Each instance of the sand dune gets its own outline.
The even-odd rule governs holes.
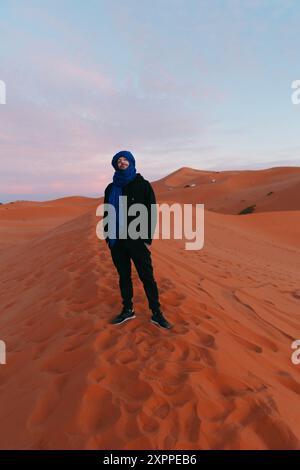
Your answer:
[[[94,213],[101,199],[78,198],[37,203],[21,202],[0,207],[1,245],[0,300],[1,304],[0,337],[7,345],[7,364],[0,366],[0,448],[5,449],[270,449],[300,449],[299,419],[300,367],[291,363],[291,342],[300,337],[300,233],[299,168],[270,169],[259,172],[220,172],[212,178],[219,178],[217,183],[204,183],[216,173],[184,168],[154,183],[158,201],[205,202],[205,245],[201,251],[185,251],[183,240],[155,240],[151,248],[155,275],[159,288],[162,307],[167,317],[176,326],[168,332],[149,323],[150,315],[142,285],[133,269],[135,307],[137,319],[119,326],[107,323],[121,308],[118,280],[106,243],[97,239],[95,230],[98,219]],[[243,205],[257,204],[257,213],[242,216],[236,215],[241,199],[247,199]],[[270,191],[278,195],[277,199],[264,195]],[[196,187],[182,187],[195,181]],[[20,237],[21,216],[24,233]]]
[[[183,203],[189,203],[204,202],[206,209],[222,213],[237,214],[246,207],[256,205],[255,212],[295,210],[300,210],[300,167],[291,167],[273,168],[261,170],[207,172],[184,167],[164,178],[153,183],[158,191],[162,200],[179,201]],[[194,183],[195,187],[183,187]]]
[[[87,211],[89,207],[93,207],[95,203],[93,199],[84,197],[66,197],[44,202],[26,201],[18,201],[0,205],[0,251],[18,243],[23,243],[32,238],[46,232],[50,229],[63,223]]]

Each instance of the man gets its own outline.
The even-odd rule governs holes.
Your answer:
[[[121,313],[114,318],[111,323],[118,324],[135,317],[135,313],[132,301],[133,293],[133,288],[131,276],[131,259],[134,264],[145,291],[150,309],[152,313],[151,321],[162,328],[171,328],[172,326],[164,316],[160,308],[158,288],[153,273],[150,246],[152,242],[156,221],[156,198],[152,187],[149,181],[145,180],[141,174],[136,172],[135,159],[130,151],[119,151],[113,158],[111,163],[115,171],[112,182],[105,188],[104,203],[112,204],[115,208],[116,216],[115,238],[107,235],[105,239],[110,250],[113,262],[118,272],[119,278],[119,285],[121,293],[123,306]],[[147,210],[148,224],[146,238],[141,237],[134,239],[128,235],[128,226],[135,216],[128,216],[126,225],[123,221],[119,223],[119,211],[122,215],[122,208],[119,208],[119,196],[127,196],[127,211],[131,205],[138,203],[144,204]],[[120,234],[125,230],[127,238],[121,239]],[[108,218],[108,223],[104,227],[105,233],[109,224],[114,223]],[[155,210],[150,210],[153,203]],[[106,210],[104,216],[108,215]]]

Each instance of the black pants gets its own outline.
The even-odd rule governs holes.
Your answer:
[[[132,308],[133,306],[132,300],[133,294],[133,288],[131,276],[131,259],[132,259],[140,279],[142,282],[147,297],[150,310],[156,310],[160,308],[158,288],[154,277],[150,251],[147,247],[142,239],[132,240],[134,239],[118,239],[114,246],[110,249],[113,262],[117,269],[119,276],[119,285],[121,293],[123,306],[127,308]]]

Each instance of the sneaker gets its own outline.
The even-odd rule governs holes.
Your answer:
[[[158,311],[154,311],[151,318],[151,322],[160,326],[164,328],[170,329],[174,325],[172,325],[164,318],[163,314],[159,309]]]
[[[134,308],[126,308],[124,307],[121,313],[111,320],[111,323],[114,324],[120,324],[132,318],[135,318],[135,313]]]

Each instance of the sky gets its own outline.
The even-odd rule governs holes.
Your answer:
[[[19,199],[44,200],[70,195],[100,197],[113,176],[112,156],[120,150],[131,150],[136,160],[136,168],[148,181],[154,181],[184,166],[205,170],[238,170],[300,165],[300,105],[291,103],[292,81],[300,79],[299,54],[300,2],[295,0],[152,0],[148,2],[139,0],[42,0],[0,0],[0,79],[6,86],[6,104],[0,104],[0,202],[6,202]]]

